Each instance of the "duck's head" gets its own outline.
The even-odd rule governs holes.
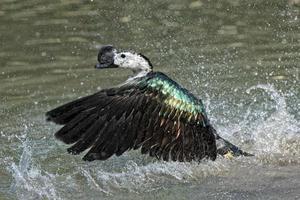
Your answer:
[[[134,72],[148,72],[152,71],[153,67],[149,59],[143,55],[139,53],[136,53],[128,51],[119,51],[111,45],[107,45],[102,47],[101,48],[98,55],[98,62],[95,67],[98,69],[109,68],[116,68],[118,67],[123,68],[130,69]]]

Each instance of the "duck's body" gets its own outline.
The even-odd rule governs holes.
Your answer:
[[[240,150],[235,146],[220,137],[209,123],[202,101],[164,74],[160,72],[152,72],[152,65],[149,60],[140,54],[122,53],[118,54],[114,48],[110,46],[106,46],[101,49],[98,58],[99,61],[98,68],[118,67],[130,68],[138,74],[134,77],[129,79],[122,86],[102,90],[94,94],[74,101],[61,106],[47,113],[47,119],[65,126],[56,133],[56,137],[67,144],[75,144],[67,150],[73,154],[78,154],[89,148],[89,152],[82,158],[89,161],[96,160],[104,160],[115,154],[118,156],[130,149],[137,149],[141,147],[141,152],[164,160],[183,161],[200,160],[206,157],[215,160],[218,152],[223,155],[229,152],[238,155],[249,155]]]

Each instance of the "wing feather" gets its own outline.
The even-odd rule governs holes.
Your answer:
[[[64,128],[64,127],[59,131],[55,134],[56,138],[62,141],[67,144],[71,144],[77,141],[94,122],[96,120],[97,116],[97,114],[95,113],[93,113],[84,118],[78,123],[70,130],[65,131]]]
[[[200,160],[206,157],[212,159],[216,159],[216,147],[214,135],[208,121],[201,101],[163,74],[159,73],[151,72],[147,76],[135,79],[118,88],[107,89],[94,94],[74,101],[61,106],[51,111],[47,112],[47,119],[59,124],[65,124],[55,135],[59,139],[68,144],[75,143],[68,149],[68,153],[77,154],[89,149],[83,159],[88,161],[97,160],[104,160],[110,157],[114,154],[118,156],[131,149],[136,149],[141,148],[141,153],[149,155],[167,161],[170,159],[174,161],[185,161]]]
[[[94,140],[94,139],[100,132],[103,125],[105,124],[106,116],[104,115],[105,116],[100,116],[94,123],[87,131],[74,145],[69,148],[68,147],[68,152],[76,155],[80,153],[88,148],[93,144]]]

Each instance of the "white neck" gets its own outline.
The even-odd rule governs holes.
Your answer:
[[[134,72],[133,76],[131,76],[126,80],[125,84],[132,81],[137,78],[139,78],[145,76],[150,72],[153,70],[140,70],[142,71]]]

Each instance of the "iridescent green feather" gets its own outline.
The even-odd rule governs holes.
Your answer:
[[[159,72],[154,72],[144,77],[140,78],[137,84],[138,87],[145,87],[145,86],[149,89],[160,92],[163,96],[162,102],[171,107],[177,109],[175,110],[183,111],[190,114],[192,118],[192,116],[196,116],[200,113],[206,119],[206,114],[204,106],[201,100],[197,98],[187,90],[183,88],[164,74]]]

